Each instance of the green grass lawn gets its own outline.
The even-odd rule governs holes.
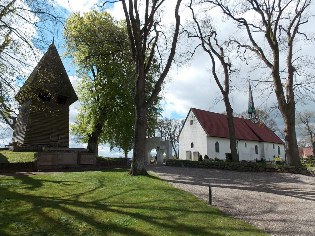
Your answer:
[[[34,161],[34,152],[14,152],[7,150],[1,150],[0,153],[0,163],[11,163],[26,162],[30,162]]]
[[[19,174],[12,176],[0,176],[0,235],[135,235],[140,236],[151,235],[265,235],[261,231],[242,221],[224,215],[217,209],[209,206],[192,195],[172,187],[167,183],[160,180],[153,176],[142,176],[132,177],[128,175],[126,171],[94,171],[95,172],[40,173],[36,175]]]

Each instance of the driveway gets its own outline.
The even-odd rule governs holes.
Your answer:
[[[157,174],[160,178],[169,182],[176,187],[192,193],[203,200],[208,202],[209,183],[212,189],[212,204],[216,206],[224,212],[237,218],[242,219],[273,235],[286,236],[292,235],[293,236],[301,235],[310,236],[315,235],[315,177],[283,173],[246,172],[242,172],[208,169],[159,166],[150,166],[147,168]]]

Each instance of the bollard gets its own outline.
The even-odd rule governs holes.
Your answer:
[[[212,205],[212,191],[210,183],[209,186],[209,197],[208,201],[209,199],[208,204],[211,205]]]

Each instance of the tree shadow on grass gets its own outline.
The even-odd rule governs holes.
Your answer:
[[[0,164],[3,163],[9,163],[9,162],[6,156],[1,153],[0,154]]]
[[[165,205],[165,199],[157,199],[153,197],[144,201],[130,202],[122,202],[121,199],[131,195],[152,193],[156,192],[171,191],[171,189],[160,187],[156,189],[136,186],[133,188],[119,191],[119,189],[114,193],[101,197],[96,200],[87,200],[90,194],[101,195],[108,186],[106,181],[99,181],[92,188],[86,189],[82,189],[79,193],[59,196],[50,196],[49,192],[44,195],[38,195],[33,190],[42,188],[47,181],[56,185],[67,185],[76,186],[78,183],[85,184],[79,181],[78,182],[65,180],[33,180],[33,176],[29,175],[14,176],[15,180],[19,182],[24,186],[32,187],[28,190],[23,192],[16,188],[0,185],[1,194],[0,201],[2,208],[0,211],[5,209],[5,201],[9,200],[12,204],[18,203],[17,207],[0,215],[0,235],[6,235],[9,228],[12,227],[12,222],[23,222],[27,221],[35,229],[25,228],[25,234],[43,234],[51,233],[73,235],[94,234],[101,235],[108,234],[131,235],[154,235],[146,229],[159,227],[167,232],[171,232],[176,235],[212,235],[224,235],[221,231],[227,232],[228,226],[232,232],[243,232],[245,229],[231,226],[217,225],[210,221],[216,217],[217,211],[212,209],[197,210],[184,207],[187,200],[181,196],[168,200],[178,202],[174,205]],[[209,224],[201,226],[192,221],[196,214],[201,214],[203,218],[209,219]],[[147,228],[145,229],[135,227],[138,222],[144,222]],[[257,232],[254,230],[248,229],[248,236]],[[214,234],[209,234],[209,227]],[[221,216],[223,220],[225,216]],[[26,206],[21,207],[21,204]]]

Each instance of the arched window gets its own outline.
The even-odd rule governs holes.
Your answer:
[[[273,149],[275,149],[275,144],[273,144]]]
[[[219,153],[219,142],[216,142],[215,145],[215,152]]]
[[[195,147],[194,146],[194,143],[192,141],[191,143],[191,148]]]
[[[259,146],[255,145],[255,154],[258,154],[258,147]]]
[[[278,155],[280,155],[280,146],[278,146]]]
[[[247,143],[245,143],[245,149],[247,147]]]

